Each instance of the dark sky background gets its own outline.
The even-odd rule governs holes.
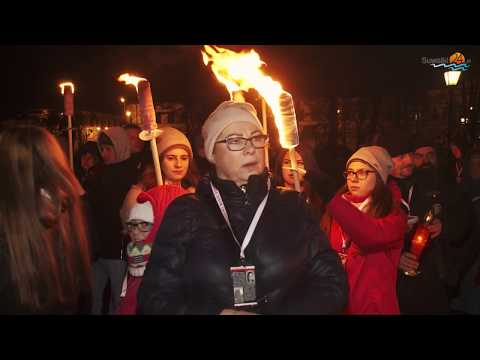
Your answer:
[[[150,79],[155,103],[166,101],[179,101],[188,104],[214,104],[229,97],[224,87],[217,82],[210,70],[203,65],[201,54],[201,45],[133,45],[89,46],[83,45],[23,46],[0,46],[0,60],[3,71],[3,81],[0,87],[1,111],[3,117],[37,108],[49,108],[62,110],[63,102],[57,84],[63,80],[72,80],[76,86],[75,99],[76,110],[96,111],[121,114],[122,108],[118,98],[123,95],[131,102],[136,101],[135,88],[115,81],[117,77],[126,71]],[[480,62],[480,46],[469,46],[337,45],[219,45],[236,51],[254,48],[268,65],[263,69],[274,79],[280,81],[284,88],[295,96],[310,97],[331,95],[342,96],[360,96],[380,94],[410,94],[444,86],[442,71],[421,63],[421,57],[435,58],[446,57],[458,50],[472,60],[472,67],[463,76],[477,76]]]

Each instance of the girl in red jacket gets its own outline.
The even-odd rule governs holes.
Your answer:
[[[406,215],[399,209],[399,189],[393,182],[387,183],[387,179],[393,167],[391,158],[386,150],[378,146],[362,147],[347,161],[345,174],[346,184],[327,206],[327,212],[322,220],[323,226],[329,236],[332,247],[337,251],[347,272],[349,287],[349,300],[346,311],[349,314],[399,314],[399,310],[396,293],[397,268],[407,224]]]

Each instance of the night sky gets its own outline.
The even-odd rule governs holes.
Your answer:
[[[150,79],[155,103],[166,101],[179,101],[188,105],[196,103],[214,104],[229,97],[226,91],[215,79],[211,71],[202,64],[201,45],[141,45],[89,46],[83,45],[23,46],[0,46],[0,60],[3,71],[3,85],[0,93],[2,117],[8,116],[38,108],[62,109],[63,103],[57,84],[63,80],[72,80],[76,87],[75,98],[76,110],[96,111],[120,114],[122,109],[118,99],[123,96],[133,103],[136,99],[135,88],[117,82],[116,78],[125,71]],[[472,66],[464,76],[477,76],[480,62],[480,46],[440,46],[326,45],[219,45],[236,51],[254,48],[267,64],[265,72],[280,82],[286,90],[299,97],[334,96],[350,96],[410,94],[444,86],[442,71],[421,63],[421,57],[435,58],[446,57],[458,50],[472,60]]]

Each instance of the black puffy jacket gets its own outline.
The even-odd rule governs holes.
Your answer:
[[[234,240],[218,207],[209,184],[211,178],[221,194],[234,230],[241,243],[258,206],[267,193],[267,174],[251,176],[244,192],[232,182],[218,179],[214,176],[204,178],[199,184],[196,195],[186,195],[176,199],[169,207],[157,234],[152,253],[138,296],[138,314],[218,314],[224,309],[233,307],[234,302],[230,267],[240,265],[240,248]],[[319,222],[312,217],[298,193],[291,191],[282,191],[272,188],[264,211],[245,253],[247,263],[256,266],[257,298],[260,304],[251,311],[262,314],[331,314],[340,313],[346,304],[348,291],[346,276],[337,256],[319,227]]]

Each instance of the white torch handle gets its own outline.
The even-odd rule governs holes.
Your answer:
[[[68,133],[69,151],[69,160],[71,168],[73,169],[73,149],[72,130],[72,119],[70,115],[68,117],[67,115],[68,121]]]
[[[262,119],[264,131],[266,135],[268,135],[267,120],[267,112],[266,103],[264,99],[262,97]],[[267,144],[264,149],[265,153],[265,166],[268,168],[266,169],[270,169],[269,162],[269,148],[268,144]]]
[[[293,172],[295,185],[295,189],[297,192],[301,192],[300,183],[298,173],[298,167],[296,159],[295,150],[296,149],[292,148],[288,150],[289,152],[289,156],[291,161]]]
[[[163,185],[163,181],[162,176],[158,152],[157,148],[156,139],[154,136],[150,141],[152,155],[154,162],[155,172],[157,181],[157,185]]]

